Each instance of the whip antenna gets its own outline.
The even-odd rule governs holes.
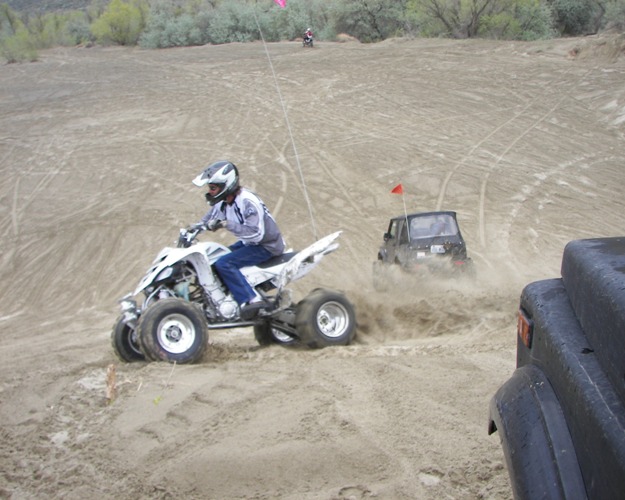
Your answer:
[[[292,147],[304,194],[310,216],[314,239],[318,240],[312,207],[309,197],[298,153],[291,128],[285,103],[283,98],[281,92],[277,78],[269,52],[258,19],[256,12],[254,8],[254,16],[258,29],[273,77],[276,89],[283,112],[286,125]],[[281,7],[284,7],[283,3],[275,0]]]

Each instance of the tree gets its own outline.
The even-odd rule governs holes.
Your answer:
[[[481,37],[499,39],[534,40],[554,37],[552,12],[549,6],[537,0],[515,0],[504,12],[486,15],[481,18],[478,35]]]
[[[391,2],[387,0],[346,0],[340,3],[335,11],[335,28],[337,33],[347,33],[364,42],[375,42],[403,34],[405,20],[406,0],[400,0]]]
[[[579,35],[587,32],[590,19],[590,13],[593,7],[594,0],[549,0],[554,11],[555,19],[555,24],[559,33],[566,35]]]
[[[484,18],[488,16],[492,17],[510,10],[515,0],[411,0],[410,9],[417,12],[417,17],[423,20],[428,30],[427,35],[433,36],[442,34],[456,38],[472,38],[478,35]]]

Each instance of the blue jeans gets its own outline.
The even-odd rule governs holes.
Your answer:
[[[262,246],[254,245],[245,246],[239,241],[229,247],[232,252],[221,257],[215,262],[214,266],[220,277],[232,294],[234,298],[240,305],[251,300],[256,294],[239,269],[243,267],[255,265],[262,263],[272,257],[272,254]]]

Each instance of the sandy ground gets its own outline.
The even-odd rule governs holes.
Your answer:
[[[602,38],[527,43],[433,40],[392,40],[375,45],[318,43],[314,49],[302,49],[298,42],[267,45],[261,43],[151,51],[121,48],[59,49],[42,53],[41,62],[0,67],[0,219],[1,239],[0,498],[83,498],[507,499],[511,494],[498,435],[487,436],[488,400],[515,367],[515,312],[523,285],[531,281],[558,276],[562,248],[570,239],[625,235],[625,64]],[[319,350],[258,348],[250,330],[214,332],[204,359],[196,365],[120,363],[111,348],[110,332],[118,314],[118,299],[134,288],[158,250],[176,239],[178,228],[197,220],[207,207],[191,180],[208,162],[224,158],[238,163],[244,184],[260,193],[279,222],[291,247],[302,248],[327,233],[342,229],[341,248],[294,288],[296,297],[319,285],[343,290],[357,307],[358,335],[352,346]],[[475,281],[438,283],[404,280],[391,293],[374,292],[370,271],[389,217],[403,213],[403,200],[409,211],[455,209],[478,271]],[[106,370],[116,364],[118,396],[110,405],[105,398]],[[405,187],[405,198],[389,192],[399,182]]]

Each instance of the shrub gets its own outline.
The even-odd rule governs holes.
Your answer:
[[[246,42],[259,39],[258,27],[252,9],[255,7],[234,3],[222,3],[213,13],[208,26],[208,37],[211,43],[218,44],[232,42]]]
[[[38,59],[36,47],[25,25],[18,15],[5,4],[0,4],[0,54],[8,63],[12,63],[26,61],[34,61]]]
[[[76,16],[69,20],[67,24],[67,35],[72,45],[81,45],[79,44],[94,42],[95,38],[91,32],[91,27],[84,16]]]
[[[560,34],[564,35],[575,36],[594,32],[598,29],[595,25],[596,20],[600,18],[600,5],[592,0],[552,0],[552,6],[555,17],[555,25]]]
[[[516,16],[519,21],[521,30],[518,39],[529,41],[533,40],[553,38],[556,34],[553,25],[553,12],[549,5],[537,1],[519,5],[516,12]]]
[[[5,60],[9,63],[21,62],[28,61],[32,62],[38,60],[38,54],[29,34],[28,30],[24,27],[19,27],[15,34],[0,40],[0,52]]]
[[[548,6],[540,3],[536,0],[530,0],[516,3],[511,9],[492,15],[486,15],[481,19],[478,33],[480,37],[499,39],[522,40],[528,41],[549,38],[555,34],[552,28],[552,12]]]
[[[126,3],[121,0],[112,0],[108,7],[100,17],[93,23],[91,28],[93,34],[99,42],[106,44],[111,43],[122,45],[134,45],[138,42],[139,37],[145,26],[145,18],[148,11],[147,4],[134,4]]]
[[[625,32],[625,0],[612,0],[607,3],[606,9],[603,21],[603,26],[607,29],[613,29],[621,32]]]
[[[145,30],[140,37],[139,44],[145,48],[162,48],[178,46],[201,45],[207,43],[208,39],[205,28],[208,24],[207,17],[209,11],[205,9],[198,3],[191,3],[184,6],[178,6],[167,0],[163,0],[152,4]]]

